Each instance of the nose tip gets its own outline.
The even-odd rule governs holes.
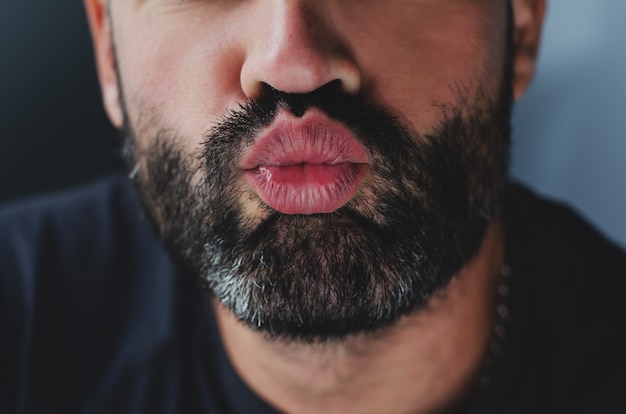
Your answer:
[[[284,93],[310,93],[329,83],[338,82],[345,93],[356,94],[361,86],[361,75],[357,64],[350,56],[343,42],[334,32],[331,26],[321,15],[319,9],[312,10],[310,5],[297,1],[279,1],[277,7],[265,9],[259,12],[261,18],[254,24],[258,29],[250,40],[247,55],[241,71],[241,86],[246,96],[250,98],[258,97],[265,85]]]
[[[247,60],[242,70],[241,83],[243,91],[247,97],[254,98],[260,95],[264,86],[286,93],[307,93],[312,92],[330,83],[339,83],[344,93],[357,94],[361,87],[360,73],[348,65],[343,65],[339,62],[316,62],[296,54],[292,57],[288,57],[273,59],[267,59],[273,67],[267,66],[258,66],[252,63],[251,59]]]

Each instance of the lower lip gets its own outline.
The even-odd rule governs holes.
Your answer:
[[[335,211],[352,199],[358,190],[367,172],[367,164],[350,163],[346,162],[332,165],[328,164],[313,164],[309,163],[281,166],[260,166],[255,169],[247,171],[246,177],[249,183],[264,202],[274,209],[284,214],[305,214],[328,213]]]

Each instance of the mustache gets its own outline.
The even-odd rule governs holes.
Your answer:
[[[280,109],[285,109],[289,111],[294,115],[298,117],[302,116],[311,107],[316,107],[324,111],[330,116],[340,118],[348,122],[350,117],[350,113],[355,111],[348,108],[356,108],[361,111],[365,110],[380,109],[380,107],[367,103],[363,95],[346,93],[342,88],[340,81],[333,81],[311,92],[303,94],[297,93],[288,93],[280,91],[270,87],[263,89],[257,98],[249,100],[249,104],[254,108],[258,109],[266,113]]]
[[[376,145],[376,140],[388,135],[408,137],[412,134],[392,115],[390,110],[380,105],[367,102],[363,96],[344,93],[338,80],[330,83],[315,91],[305,94],[287,93],[270,88],[265,89],[259,97],[247,101],[218,120],[212,129],[208,132],[204,141],[205,148],[213,148],[217,145],[236,144],[250,145],[262,129],[270,125],[279,111],[286,110],[297,117],[301,117],[311,108],[319,109],[331,119],[344,125],[354,133],[357,139],[368,148],[375,149]]]

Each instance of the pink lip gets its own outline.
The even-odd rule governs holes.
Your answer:
[[[281,111],[270,126],[257,139],[244,155],[241,165],[247,181],[266,204],[280,212],[286,214],[305,214],[328,213],[336,210],[352,199],[358,190],[367,172],[368,158],[366,151],[361,147],[351,132],[340,124],[331,120],[317,109],[310,109],[303,117],[298,118],[285,111]]]

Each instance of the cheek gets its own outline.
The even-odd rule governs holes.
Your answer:
[[[120,35],[124,49],[118,52],[122,77],[123,91],[131,123],[143,136],[162,128],[174,131],[189,141],[189,145],[197,146],[214,121],[234,105],[239,93],[239,72],[236,68],[241,66],[241,57],[232,41],[219,27],[183,19],[169,19],[176,22],[185,21],[185,25],[167,25],[167,19],[149,18],[138,18],[132,23],[133,33],[125,38]]]
[[[352,48],[355,52],[365,75],[366,92],[374,101],[383,103],[396,111],[397,115],[415,130],[426,131],[442,117],[441,107],[456,107],[459,103],[459,92],[465,93],[470,99],[476,94],[478,88],[484,89],[492,96],[498,93],[502,72],[506,42],[506,22],[504,8],[493,7],[486,3],[467,2],[468,6],[454,13],[441,13],[441,9],[421,7],[415,14],[392,15],[381,13],[377,23],[378,29],[372,29],[367,34],[355,37],[356,41]]]

